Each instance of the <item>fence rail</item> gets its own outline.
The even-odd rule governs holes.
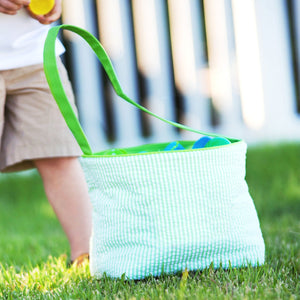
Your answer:
[[[296,0],[170,0],[166,1],[158,0],[64,0],[63,22],[83,27],[98,37],[111,58],[123,88],[128,95],[159,115],[205,131],[215,132],[244,139],[250,143],[300,139],[299,92],[300,46],[300,3]],[[141,143],[196,138],[192,133],[179,131],[138,111],[120,99],[115,95],[101,66],[85,43],[79,38],[69,33],[64,33],[63,38],[67,49],[66,62],[70,73],[77,99],[81,123],[94,149],[100,150],[110,147],[132,146]]]

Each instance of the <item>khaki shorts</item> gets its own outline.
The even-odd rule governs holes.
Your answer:
[[[6,172],[24,170],[29,169],[34,167],[33,160],[43,158],[80,156],[82,153],[76,141],[67,126],[50,91],[44,73],[43,64],[8,70],[0,71],[0,169],[1,172]],[[62,82],[65,88],[66,93],[76,112],[73,93],[65,68],[60,59],[57,60]]]

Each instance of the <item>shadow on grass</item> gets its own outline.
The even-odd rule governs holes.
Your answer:
[[[40,264],[46,261],[49,255],[59,256],[63,253],[68,254],[69,248],[66,238],[56,217],[46,198],[43,187],[42,180],[36,171],[28,171],[24,172],[0,175],[0,189],[1,193],[0,210],[0,228],[1,232],[0,239],[0,262],[5,265],[19,267]]]

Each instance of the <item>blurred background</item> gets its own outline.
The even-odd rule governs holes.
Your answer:
[[[109,55],[112,61],[124,92],[134,100],[161,116],[207,132],[215,132],[232,137],[242,138],[249,144],[300,140],[300,0],[113,0],[64,0],[62,23],[72,24],[86,29],[99,39]],[[79,37],[65,30],[61,38],[67,50],[64,59],[75,91],[81,124],[95,152],[112,147],[126,147],[146,143],[198,138],[194,134],[176,129],[139,111],[134,107],[116,96],[100,64],[85,42]]]
[[[246,286],[236,280],[217,287],[221,291],[227,290],[231,299],[237,282],[242,291],[268,291],[265,298],[290,299],[299,295],[300,249],[299,239],[300,231],[300,81],[300,0],[63,0],[64,10],[62,22],[79,26],[89,31],[99,39],[110,56],[124,91],[133,99],[163,117],[206,131],[244,139],[250,145],[246,162],[247,174],[246,179],[257,210],[266,246],[266,268],[251,276],[256,280],[245,281]],[[44,283],[44,277],[38,278],[36,265],[48,264],[49,256],[59,257],[68,250],[68,242],[54,213],[46,199],[41,178],[33,171],[0,175],[1,200],[0,205],[0,274],[2,265],[10,269],[29,271],[28,275],[5,275],[3,286],[8,287],[6,280],[10,281],[11,290],[15,296],[21,283],[23,297],[31,282],[40,282],[35,288],[55,292],[56,283],[59,290],[68,291],[61,283],[69,284],[69,278],[62,279],[60,266],[56,267],[58,282],[52,282],[56,271],[45,269],[49,284]],[[78,36],[65,31],[60,37],[67,50],[63,58],[66,64],[75,91],[81,124],[95,152],[114,147],[128,147],[146,143],[166,142],[182,139],[198,139],[193,134],[178,130],[139,111],[123,100],[116,96],[100,64],[86,43]],[[258,146],[263,143],[277,143],[281,145]]]

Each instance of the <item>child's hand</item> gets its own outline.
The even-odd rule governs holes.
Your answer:
[[[48,14],[44,15],[36,15],[31,12],[27,7],[27,9],[32,18],[36,19],[37,20],[42,24],[50,24],[54,22],[60,18],[62,11],[62,9],[61,0],[56,0],[53,8]]]
[[[0,0],[0,13],[8,14],[10,15],[14,15],[23,7],[29,5],[30,1],[31,0]]]

